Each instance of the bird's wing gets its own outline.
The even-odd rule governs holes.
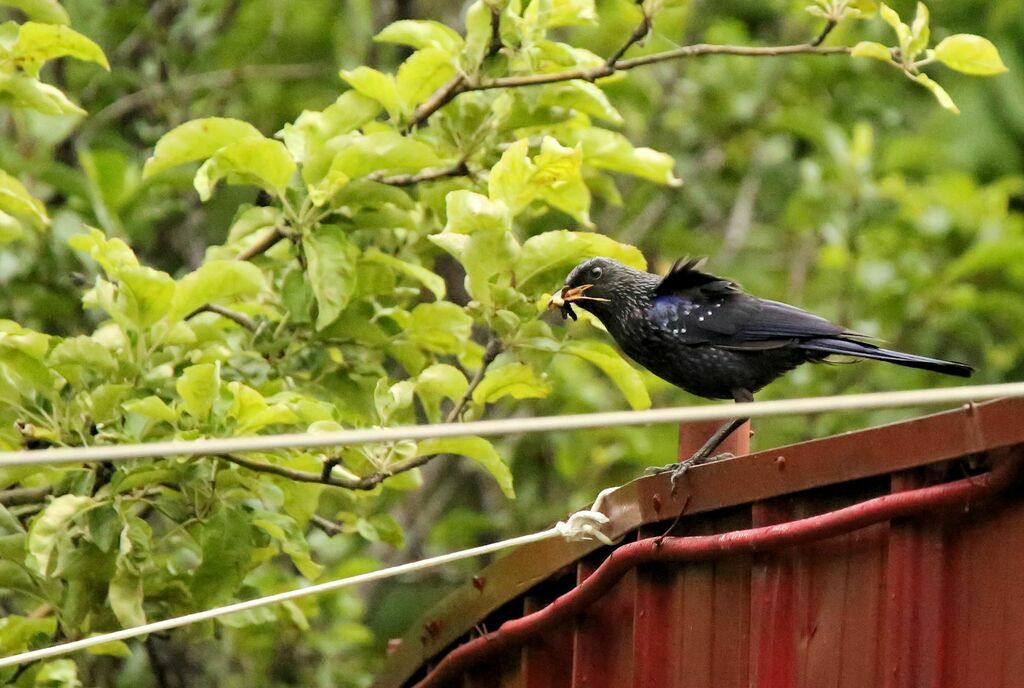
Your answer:
[[[698,270],[702,261],[683,260],[677,262],[656,288],[648,318],[679,341],[689,344],[709,344],[738,349],[767,349],[793,345],[794,340],[853,334],[821,317],[783,303],[757,298],[745,293],[734,283]]]

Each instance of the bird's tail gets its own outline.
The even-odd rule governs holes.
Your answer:
[[[800,342],[799,347],[806,350],[822,352],[827,354],[844,355],[867,359],[878,360],[913,368],[917,368],[945,374],[963,377],[970,377],[974,371],[971,367],[961,363],[932,358],[885,349],[871,344],[848,339],[834,338],[815,338]]]

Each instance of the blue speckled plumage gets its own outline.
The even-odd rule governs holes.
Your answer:
[[[594,313],[626,354],[656,375],[696,395],[709,398],[749,399],[751,395],[784,373],[805,362],[821,360],[833,353],[872,359],[966,377],[973,371],[966,365],[883,349],[863,341],[864,337],[799,308],[745,294],[735,283],[700,271],[700,261],[678,261],[666,277],[638,271],[607,258],[593,258],[577,266],[565,280],[563,314],[575,304]],[[584,297],[573,300],[567,295],[582,286]]]

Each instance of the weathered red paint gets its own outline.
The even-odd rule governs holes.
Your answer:
[[[427,618],[445,621],[439,635],[420,647],[404,642],[378,681],[378,686],[449,685],[548,688],[613,685],[652,688],[745,688],[749,686],[985,688],[1018,685],[1024,673],[1024,596],[1017,591],[1024,576],[1024,503],[1018,486],[989,501],[980,496],[1006,486],[1007,473],[964,479],[964,465],[946,460],[969,456],[999,471],[1024,455],[1024,400],[1009,400],[746,456],[692,469],[673,497],[665,475],[635,481],[609,498],[610,534],[628,536],[616,549],[553,541],[515,551],[484,570],[487,586],[482,592],[468,583],[462,609],[445,603]],[[500,619],[483,625],[488,635],[451,636],[483,620],[500,604],[506,605]],[[663,533],[685,502],[688,511],[672,534],[657,548],[650,536]],[[575,587],[564,566],[574,559],[587,567],[584,583]],[[523,614],[500,626],[517,595]],[[415,649],[422,653],[419,672],[409,660]],[[440,670],[422,683],[427,666]],[[915,510],[926,503],[932,509],[927,515]],[[473,664],[469,682],[462,668]]]
[[[884,521],[921,515],[937,510],[961,507],[991,497],[1015,484],[1024,455],[1004,461],[985,474],[952,482],[882,496],[841,509],[790,522],[713,535],[685,537],[649,538],[623,545],[613,551],[587,579],[546,607],[530,615],[508,621],[498,629],[455,648],[432,669],[415,688],[434,688],[447,685],[467,671],[499,662],[504,653],[516,651],[567,620],[586,613],[629,573],[638,566],[660,562],[679,563],[720,557],[729,554],[749,552],[766,552],[825,539]],[[610,663],[601,667],[623,677],[632,667]],[[574,671],[574,686],[580,678]]]

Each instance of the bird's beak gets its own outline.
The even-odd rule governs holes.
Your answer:
[[[558,293],[551,296],[548,303],[548,309],[559,308],[563,308],[569,303],[583,298],[586,291],[594,285],[592,284],[586,284],[576,287],[565,287]]]

